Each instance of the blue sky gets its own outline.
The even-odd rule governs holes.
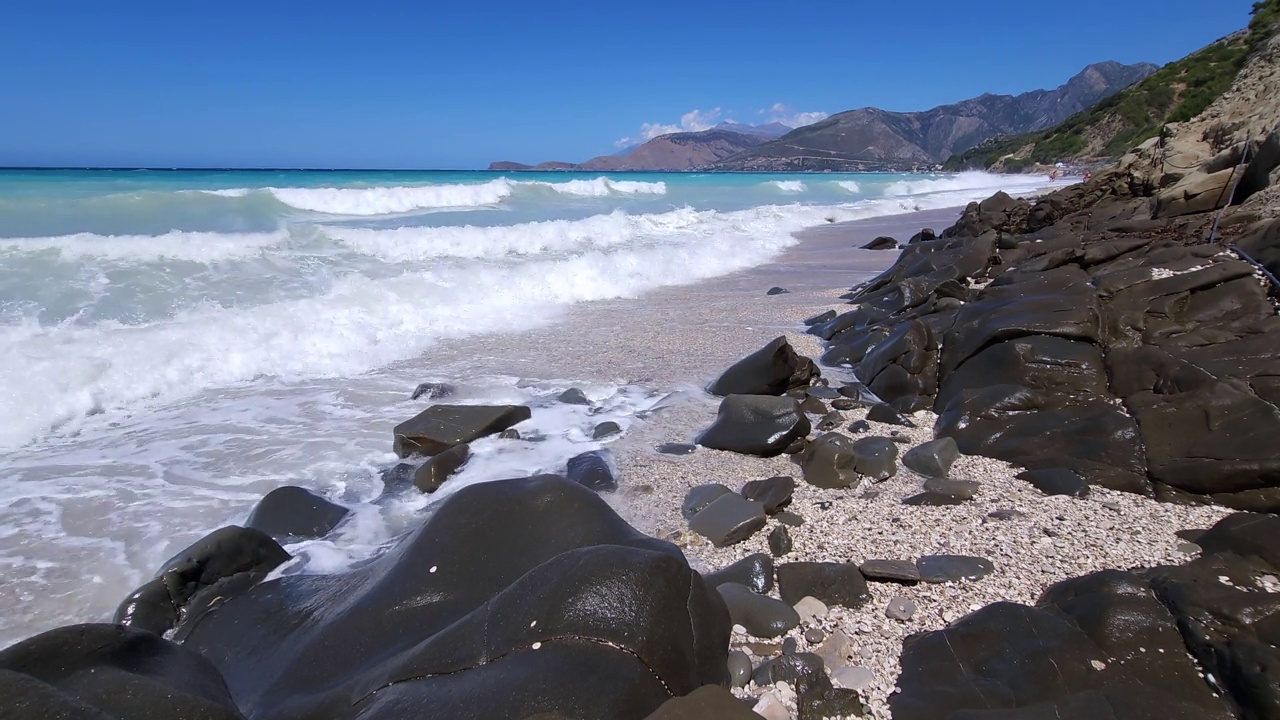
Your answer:
[[[586,2],[378,2],[78,2],[11,0],[0,17],[0,165],[483,168],[490,160],[578,160],[613,151],[619,139],[642,137],[642,125],[677,126],[690,111],[694,128],[709,118],[748,122],[869,106],[916,111],[987,92],[1014,93],[1060,84],[1087,64],[1101,60],[1168,62],[1246,24],[1252,0],[1111,0],[955,2],[951,0],[804,2]]]

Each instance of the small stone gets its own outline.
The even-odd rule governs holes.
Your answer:
[[[745,484],[741,492],[742,496],[749,500],[754,500],[762,503],[767,514],[773,515],[791,502],[796,485],[794,478],[787,476],[777,476],[766,479],[749,481]]]
[[[1186,542],[1178,544],[1176,548],[1177,552],[1188,555],[1192,555],[1200,553],[1202,550],[1200,546],[1194,543],[1184,543]]]
[[[832,411],[823,416],[815,425],[816,429],[820,432],[824,432],[832,430],[840,426],[844,419],[840,412]]]
[[[834,668],[846,666],[853,653],[851,644],[847,636],[842,631],[836,631],[831,634],[815,652],[823,659],[826,668]]]
[[[802,678],[823,672],[824,662],[821,657],[814,653],[802,652],[788,653],[763,663],[753,671],[753,682],[758,685],[774,684],[785,696],[789,688]]]
[[[822,642],[826,636],[822,628],[812,627],[805,631],[804,636],[806,642],[815,645]]]
[[[521,437],[520,432],[514,428],[509,428],[503,431],[497,436],[501,439],[519,440]]]
[[[866,579],[876,581],[885,581],[907,583],[915,583],[921,580],[920,572],[913,561],[905,560],[886,560],[872,559],[862,563],[859,568]]]
[[[888,618],[901,621],[908,621],[913,618],[917,610],[916,605],[909,599],[900,596],[896,596],[889,601],[884,613]]]
[[[455,474],[467,463],[471,456],[469,444],[462,443],[432,457],[415,471],[414,484],[421,493],[432,493],[439,489],[445,482],[449,478]]]
[[[444,398],[453,395],[456,391],[455,387],[445,383],[425,382],[418,385],[415,389],[411,397],[412,401],[421,398],[425,398],[431,400]]]
[[[811,625],[828,616],[829,611],[827,605],[811,596],[805,596],[793,606],[803,622]]]
[[[888,405],[883,403],[877,403],[871,407],[866,418],[868,421],[907,427],[916,427],[913,423],[899,412]]]
[[[768,692],[763,694],[752,708],[752,711],[766,720],[791,720],[791,715],[789,711],[774,692]]]
[[[697,486],[687,492],[681,508],[682,516],[688,521],[720,496],[733,493],[728,487],[722,484],[717,483]]]
[[[783,453],[792,456],[797,456],[807,448],[808,442],[806,438],[800,437],[791,442],[784,450]]]
[[[1012,520],[1026,517],[1025,513],[1012,509],[997,509],[988,514],[987,517],[998,520]]]
[[[832,681],[838,686],[853,690],[862,690],[870,686],[874,679],[874,674],[870,669],[858,666],[848,666],[834,670],[831,675]]]
[[[1075,471],[1065,468],[1050,468],[1037,470],[1029,470],[1018,473],[1016,477],[1030,483],[1041,492],[1048,496],[1062,495],[1074,497],[1086,497],[1089,492],[1089,485]]]
[[[781,557],[790,553],[793,547],[792,540],[785,525],[778,525],[768,534],[767,543],[771,552],[774,557]]]
[[[655,449],[659,454],[674,455],[687,455],[692,453],[696,450],[696,446],[691,444],[669,442],[658,445]]]
[[[788,637],[783,640],[782,647],[782,651],[783,655],[795,655],[798,651],[798,641],[792,637]]]
[[[912,471],[930,478],[945,478],[948,474],[951,466],[960,455],[958,447],[954,439],[950,437],[943,437],[923,443],[907,451],[902,458],[902,464]]]
[[[776,286],[769,289],[766,293],[766,295],[770,296],[782,294],[788,294],[791,292],[784,288],[778,287]]]
[[[614,475],[607,450],[598,450],[580,454],[570,459],[567,464],[566,478],[578,484],[597,492],[615,492],[618,486],[617,479]]]
[[[729,611],[731,622],[741,625],[753,636],[764,638],[774,638],[782,636],[799,625],[800,619],[794,608],[783,602],[765,595],[756,594],[745,586],[734,583],[725,583],[717,588]]]
[[[721,495],[701,510],[689,521],[690,530],[709,539],[717,547],[725,547],[745,540],[765,525],[766,519],[763,504],[747,500],[736,494],[730,493]]]
[[[591,401],[580,388],[570,388],[557,396],[557,400],[562,403],[576,405],[588,406],[593,405]]]
[[[816,398],[827,401],[834,400],[841,397],[836,389],[831,388],[827,386],[813,386],[805,389],[806,397]]]
[[[782,511],[777,513],[774,517],[778,522],[791,527],[799,527],[805,524],[804,518],[793,512],[789,511]]]
[[[617,422],[610,421],[606,421],[596,425],[593,430],[592,437],[597,440],[619,434],[623,431]]]
[[[1121,512],[1122,506],[1117,502],[1106,502],[1102,503],[1103,508],[1104,507],[1115,512]]]
[[[727,661],[731,685],[734,687],[745,687],[750,681],[753,667],[750,657],[745,653],[739,650],[735,650],[729,653]]]
[[[822,400],[815,397],[806,397],[801,401],[800,408],[802,412],[811,415],[824,415],[830,411]]]
[[[849,431],[855,434],[862,434],[870,431],[870,424],[865,420],[858,420],[851,424],[848,428]]]
[[[845,411],[851,411],[863,406],[860,401],[848,398],[840,398],[831,401],[831,406],[834,410]]]
[[[716,587],[729,581],[744,585],[757,594],[765,594],[773,589],[775,569],[773,559],[766,553],[754,553],[717,571],[703,574],[704,580],[708,587]]]
[[[945,479],[941,478],[930,478],[924,482],[924,487],[927,492],[950,496],[965,500],[973,498],[980,488],[980,484],[974,481]]]
[[[994,571],[994,567],[990,561],[983,558],[957,555],[931,555],[918,558],[917,565],[923,581],[929,583],[942,583],[956,581],[974,581],[982,578]]]

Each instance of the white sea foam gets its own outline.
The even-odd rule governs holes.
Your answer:
[[[806,186],[802,181],[792,180],[777,180],[767,183],[784,193],[800,193],[806,191]]]
[[[268,248],[278,245],[289,238],[286,230],[266,233],[226,233],[173,231],[162,235],[103,235],[84,233],[53,237],[0,239],[0,255],[57,252],[60,259],[70,261],[98,258],[103,260],[149,262],[169,260],[178,260],[208,263],[258,255]]]
[[[852,194],[857,194],[861,193],[861,186],[855,181],[836,181],[834,184]]]
[[[1049,181],[1044,176],[1018,175],[999,175],[975,171],[948,175],[943,175],[917,180],[907,180],[895,182],[887,186],[884,191],[885,197],[905,197],[946,193],[964,193],[991,194],[999,190],[1004,190],[1012,194],[1018,192],[1031,192],[1049,185]]]
[[[664,182],[625,181],[615,180],[601,176],[593,179],[578,179],[562,182],[518,181],[514,183],[517,187],[533,187],[544,188],[560,194],[583,197],[607,197],[613,195],[637,195],[641,194],[662,195],[668,191]]]
[[[413,186],[396,186],[361,188],[300,188],[294,187],[266,188],[277,200],[293,208],[334,215],[369,216],[404,213],[422,209],[475,207],[495,205],[509,197],[513,190],[513,184],[504,177],[484,183]]]

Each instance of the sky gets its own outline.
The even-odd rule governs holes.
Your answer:
[[[865,105],[900,111],[921,110],[988,92],[1012,94],[1059,85],[1090,63],[1103,60],[1165,64],[1245,25],[1252,0],[1073,0],[1069,3],[992,0],[737,2],[699,0],[416,2],[293,0],[193,2],[11,0],[0,14],[0,166],[482,168],[492,161],[584,160],[665,130],[697,129],[719,121],[800,123]]]

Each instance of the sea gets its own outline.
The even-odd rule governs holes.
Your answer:
[[[469,339],[555,325],[569,308],[707,280],[767,263],[798,241],[793,234],[809,226],[962,205],[1000,190],[1028,193],[1045,187],[1045,177],[978,174],[652,174],[330,171],[0,170],[0,647],[61,624],[108,620],[119,601],[175,552],[220,526],[242,522],[260,496],[281,485],[299,485],[353,509],[350,517],[329,537],[287,545],[296,558],[278,572],[335,573],[376,555],[450,494],[423,495],[388,481],[384,471],[395,465],[389,428],[427,403],[405,404],[419,381],[454,385],[454,403],[529,403],[536,411],[521,443],[476,442],[473,459],[447,487],[562,468],[568,457],[600,446],[590,428],[607,419],[626,427],[661,399],[656,389],[597,377],[522,377],[471,372],[466,357],[445,363],[427,361],[433,348]],[[565,405],[554,398],[569,386],[584,389],[593,406]]]

